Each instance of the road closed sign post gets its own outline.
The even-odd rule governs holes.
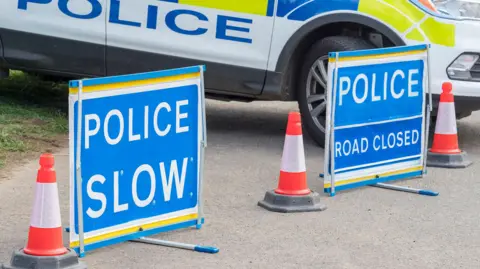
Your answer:
[[[428,45],[423,45],[377,49],[371,50],[338,52],[330,53],[328,71],[329,80],[327,92],[327,109],[324,186],[324,191],[332,196],[338,191],[394,180],[422,176],[425,169],[425,157],[428,133],[430,102],[428,72]]]
[[[70,246],[82,255],[85,251],[162,232],[193,226],[199,228],[203,222],[202,205],[202,184],[204,149],[206,141],[203,78],[203,65],[184,68],[146,73],[71,81],[69,102],[70,120]]]

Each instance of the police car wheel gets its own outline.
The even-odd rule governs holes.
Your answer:
[[[326,88],[328,64],[328,53],[338,51],[358,50],[375,48],[375,47],[362,39],[345,36],[333,36],[325,38],[314,43],[304,58],[301,70],[301,74],[299,79],[298,94],[298,102],[304,126],[308,134],[320,147],[324,147],[325,141],[326,105]]]

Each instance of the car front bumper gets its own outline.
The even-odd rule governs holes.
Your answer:
[[[432,93],[437,94],[441,94],[442,83],[448,81],[452,83],[454,95],[460,97],[480,97],[480,77],[475,81],[458,80],[449,78],[447,74],[447,69],[456,58],[463,53],[477,53],[480,55],[480,32],[480,21],[463,21],[457,21],[455,24],[455,47],[449,47],[433,44],[430,51],[430,69],[432,81]],[[475,106],[475,101],[471,106],[480,109],[480,104]],[[465,98],[457,98],[458,101],[464,102]]]
[[[442,84],[445,82],[451,82],[453,87],[453,92],[455,99],[457,117],[461,118],[469,115],[474,111],[480,110],[480,79],[477,81],[471,81],[452,79],[448,77],[447,70],[451,63],[455,61],[457,57],[463,53],[478,53],[480,56],[480,34],[475,34],[480,32],[480,21],[457,21],[455,24],[455,47],[449,47],[432,44],[430,51],[430,58],[431,90],[433,99],[434,109],[438,106],[439,95],[442,93]],[[477,63],[480,65],[480,61]]]

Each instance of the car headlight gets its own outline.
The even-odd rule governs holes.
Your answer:
[[[438,11],[439,12],[455,17],[460,18],[467,18],[480,19],[480,0],[432,0],[433,4]]]
[[[479,54],[465,53],[458,56],[455,60],[447,69],[447,73],[450,79],[469,80],[478,80],[478,68],[476,64],[479,59]]]

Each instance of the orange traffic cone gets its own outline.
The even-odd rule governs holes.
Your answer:
[[[39,161],[40,165],[37,176],[33,209],[31,216],[27,245],[24,249],[14,251],[10,265],[1,265],[0,269],[7,269],[34,268],[42,269],[53,268],[60,269],[64,268],[75,269],[87,269],[86,265],[78,261],[77,255],[71,250],[63,246],[62,229],[58,191],[56,179],[56,173],[54,169],[54,157],[50,154],[42,154]]]
[[[266,209],[271,211],[287,213],[292,212],[321,211],[325,210],[326,206],[321,204],[319,194],[310,190],[307,183],[305,159],[302,130],[301,117],[300,113],[296,112],[289,113],[286,134],[283,151],[280,172],[277,189],[271,191],[267,191],[263,201],[259,201],[258,205]]]
[[[40,158],[40,168],[37,174],[37,178],[34,203],[27,244],[24,250],[26,254],[38,256],[52,256],[65,254],[69,251],[63,246],[61,218],[56,177],[56,173],[54,169],[54,157],[50,154],[43,154]]]
[[[440,100],[438,110],[434,136],[432,146],[427,153],[427,166],[450,168],[465,168],[473,163],[468,159],[465,151],[460,150],[458,142],[454,96],[452,93],[452,85],[449,81],[442,84],[442,92],[440,96]]]

